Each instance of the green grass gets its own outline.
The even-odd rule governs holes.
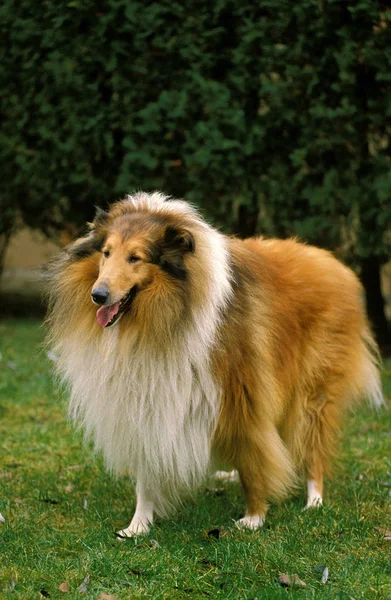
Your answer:
[[[123,598],[184,599],[189,598],[278,599],[288,597],[326,599],[391,599],[391,544],[376,527],[391,529],[391,425],[389,412],[376,413],[365,407],[348,419],[342,443],[339,465],[333,480],[326,482],[325,508],[303,513],[304,493],[270,509],[266,526],[258,532],[238,531],[232,522],[243,514],[244,502],[239,484],[222,485],[210,481],[189,504],[171,519],[158,522],[146,538],[117,542],[113,531],[128,524],[134,505],[134,486],[126,479],[114,480],[67,422],[65,402],[52,379],[52,366],[41,346],[43,331],[36,321],[9,320],[0,323],[0,510],[7,522],[0,524],[0,598],[98,598],[102,591]],[[308,585],[305,589],[284,589],[275,581],[280,572],[295,573]],[[322,584],[316,566],[328,566],[331,581]],[[391,394],[391,365],[389,361],[384,377],[386,394]],[[76,590],[88,574],[90,579],[84,595]],[[57,587],[65,581],[69,586],[69,593],[60,592]],[[219,529],[220,539],[207,534],[213,529]]]

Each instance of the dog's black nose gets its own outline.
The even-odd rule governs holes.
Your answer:
[[[109,292],[107,289],[103,288],[97,288],[93,289],[91,294],[92,298],[93,301],[97,304],[104,305],[106,302],[109,296]]]

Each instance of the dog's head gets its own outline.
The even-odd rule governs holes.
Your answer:
[[[108,212],[99,210],[87,236],[76,242],[70,251],[76,261],[98,253],[98,274],[91,288],[91,302],[99,306],[96,315],[98,324],[102,327],[108,327],[119,321],[123,314],[129,312],[136,297],[140,292],[149,290],[151,295],[155,295],[165,286],[178,286],[183,288],[188,275],[186,264],[186,257],[195,252],[195,238],[186,226],[172,215],[153,214],[143,210],[135,210],[124,202],[116,205]]]

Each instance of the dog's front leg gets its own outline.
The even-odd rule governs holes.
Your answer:
[[[138,481],[136,487],[136,494],[137,498],[136,503],[136,509],[134,515],[128,528],[117,532],[118,538],[131,537],[147,534],[153,522],[153,517],[154,503],[147,491],[142,481]]]

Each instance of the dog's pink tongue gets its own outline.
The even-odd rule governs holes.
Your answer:
[[[100,307],[97,311],[96,316],[98,324],[102,327],[105,327],[118,312],[119,308],[119,302],[112,305]]]

